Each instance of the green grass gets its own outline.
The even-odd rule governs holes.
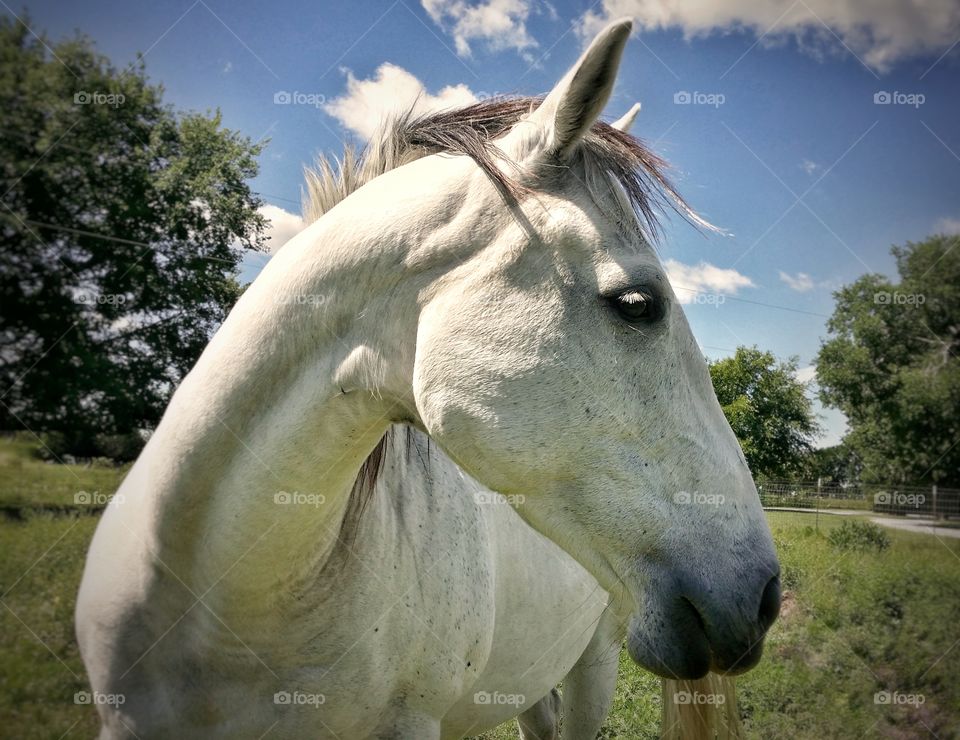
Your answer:
[[[88,500],[92,501],[101,500],[115,492],[129,466],[119,467],[101,463],[88,465],[72,464],[54,464],[43,461],[36,454],[37,442],[20,436],[12,438],[0,438],[0,506],[30,506],[47,507],[74,506],[79,501]]]
[[[828,543],[827,534],[845,523],[846,517],[819,516],[819,529],[814,529],[815,515],[775,512],[768,515],[781,563],[786,591],[782,615],[768,638],[766,657],[756,669],[739,680],[741,712],[753,737],[960,737],[960,685],[956,680],[960,654],[949,652],[959,636],[955,620],[960,610],[960,541],[885,529],[892,543],[886,550],[838,549]],[[881,691],[924,695],[921,706],[875,704],[874,694]]]
[[[768,494],[763,497],[764,506],[769,507],[803,508],[813,510],[818,509],[823,510],[836,509],[861,510],[866,512],[872,511],[873,501],[869,499],[854,499],[820,498],[781,496]]]
[[[0,736],[23,739],[58,738],[70,729],[69,738],[96,737],[98,723],[95,710],[88,706],[74,704],[74,693],[88,688],[74,635],[73,611],[85,554],[97,521],[97,517],[88,515],[58,516],[38,513],[27,515],[23,521],[0,520],[0,594],[0,713]]]
[[[886,529],[891,544],[886,550],[838,549],[828,542],[828,533],[851,518],[825,514],[773,512],[767,514],[782,563],[785,594],[783,614],[769,635],[764,659],[756,669],[738,680],[741,712],[749,738],[877,738],[960,737],[960,646],[948,652],[959,636],[956,625],[960,609],[960,540],[939,540],[932,536]],[[85,678],[73,635],[73,608],[85,553],[98,517],[28,512],[19,521],[0,517],[0,736],[22,738],[84,738],[96,735],[96,714],[91,708],[73,704],[74,693],[85,689]],[[112,492],[123,472],[112,468],[49,465],[26,457],[24,446],[0,445],[0,501],[69,502],[77,490]],[[600,737],[640,740],[659,736],[659,680],[632,664],[623,653],[615,704]],[[885,690],[924,695],[922,706],[874,704],[874,693]],[[484,740],[517,740],[513,723],[483,735]]]

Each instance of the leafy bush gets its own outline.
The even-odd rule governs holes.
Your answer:
[[[95,452],[100,457],[105,457],[117,462],[128,462],[136,459],[145,444],[145,438],[137,432],[131,432],[126,434],[99,434],[95,436]]]
[[[26,447],[29,451],[29,455],[46,462],[74,464],[79,463],[103,466],[134,461],[144,447],[147,435],[138,431],[121,434],[96,434],[92,436],[70,435],[55,431],[51,432],[41,432],[37,435],[30,433],[16,433],[10,438],[14,444]]]
[[[28,443],[32,455],[42,460],[49,462],[59,461],[65,455],[69,453],[70,448],[65,435],[62,432],[40,432],[37,436],[31,433],[19,432],[14,435],[14,440]]]
[[[855,521],[846,521],[839,527],[831,531],[828,536],[828,540],[832,546],[842,550],[848,550],[852,549],[861,550],[875,549],[879,552],[887,549],[890,545],[889,535],[879,526],[873,522]]]

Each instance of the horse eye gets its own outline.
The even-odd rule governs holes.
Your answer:
[[[633,290],[614,297],[612,301],[613,308],[621,318],[629,323],[645,322],[657,318],[657,307],[655,299],[649,294],[641,291]]]

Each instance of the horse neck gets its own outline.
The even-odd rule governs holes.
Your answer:
[[[221,595],[223,605],[242,604],[247,620],[257,601],[241,598],[251,593],[294,594],[307,587],[335,546],[358,470],[392,422],[409,416],[404,401],[381,391],[382,387],[397,387],[394,364],[403,364],[403,357],[386,357],[388,344],[412,346],[417,319],[402,310],[396,287],[380,281],[378,258],[355,259],[353,246],[343,242],[341,223],[322,219],[276,255],[258,279],[248,289],[173,398],[163,420],[126,484],[152,514],[145,539],[152,554],[198,595],[216,586],[206,601]],[[375,312],[376,326],[357,318],[366,309]],[[392,311],[380,306],[380,294],[391,294]],[[309,306],[294,296],[315,296]],[[269,610],[277,601],[259,600]]]
[[[140,511],[145,549],[154,553],[198,594],[215,585],[225,604],[261,604],[266,619],[279,594],[294,594],[315,586],[315,578],[334,550],[358,470],[393,421],[417,421],[412,384],[420,300],[431,284],[477,247],[463,235],[478,233],[471,210],[463,205],[472,181],[495,193],[467,158],[427,157],[376,178],[284,246],[249,287],[174,396],[164,418],[130,477],[129,493],[146,488],[146,503]],[[247,600],[267,589],[272,599]]]

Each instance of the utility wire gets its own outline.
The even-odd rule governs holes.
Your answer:
[[[66,226],[23,219],[22,222],[27,225],[42,228],[61,231],[94,238],[148,248],[153,248],[150,244],[139,241],[120,238]],[[707,294],[722,297],[726,300],[737,301],[743,303],[829,319],[829,315],[805,310],[717,293],[710,294],[703,291],[688,287],[674,285],[675,289],[688,291],[699,294]],[[204,257],[203,259],[227,262],[225,260],[217,260],[216,258]],[[727,351],[723,348],[714,348]]]

